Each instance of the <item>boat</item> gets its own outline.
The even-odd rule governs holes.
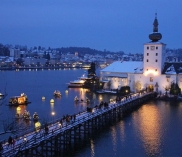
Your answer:
[[[36,121],[40,120],[39,119],[39,117],[37,113],[37,112],[34,112],[33,116],[33,120]]]
[[[59,90],[55,90],[54,93],[55,98],[56,97],[60,97],[61,96],[61,92]]]
[[[4,97],[4,94],[0,93],[0,97]]]
[[[75,95],[74,101],[77,102],[79,101],[78,97],[76,96]]]
[[[26,94],[23,93],[19,96],[15,96],[10,98],[9,103],[9,105],[15,106],[18,105],[25,105],[31,102],[28,102],[28,99]]]
[[[75,81],[70,81],[70,83],[68,83],[68,88],[79,88],[83,87],[85,81],[83,80],[73,80]]]
[[[76,80],[71,81],[68,83],[66,84],[68,84],[68,88],[82,88],[83,87],[86,80],[87,79],[89,78],[84,74]]]
[[[31,117],[29,111],[28,111],[24,110],[26,111],[22,114],[23,119],[26,120],[31,120]]]
[[[0,93],[0,100],[4,98],[4,94]]]

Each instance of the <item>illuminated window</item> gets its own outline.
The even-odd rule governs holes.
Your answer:
[[[153,82],[153,77],[150,77],[150,82]]]

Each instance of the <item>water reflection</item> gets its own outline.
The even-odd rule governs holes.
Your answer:
[[[95,152],[94,143],[93,139],[90,140],[91,148],[91,157],[94,157],[95,156]]]
[[[113,125],[113,127],[111,127],[111,133],[112,139],[113,151],[116,152],[117,150],[117,137],[116,139],[117,136],[116,129]]]
[[[25,111],[27,107],[26,105],[21,105],[17,107],[16,110],[16,114],[22,115]]]
[[[160,148],[162,139],[162,129],[161,125],[162,125],[160,117],[160,113],[156,106],[144,105],[140,110],[140,112],[138,112],[134,113],[133,120],[134,118],[134,123],[136,131],[140,133],[139,134],[143,144],[143,146],[146,152],[149,156],[159,154],[160,152]]]
[[[119,124],[120,135],[120,139],[123,143],[125,140],[125,130],[124,121],[121,121]]]

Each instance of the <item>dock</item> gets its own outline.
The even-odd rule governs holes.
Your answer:
[[[51,123],[47,124],[49,132],[45,132],[45,128],[42,128],[28,132],[18,137],[13,137],[16,141],[15,145],[8,145],[8,142],[6,141],[3,142],[3,149],[1,152],[1,157],[15,157],[13,156],[20,157],[40,157],[69,156],[73,152],[77,150],[86,143],[96,134],[100,132],[106,128],[110,125],[119,121],[124,115],[141,106],[144,102],[156,97],[156,92],[151,92],[149,93],[136,93],[131,95],[127,97],[122,97],[121,101],[109,103],[108,106],[95,107],[91,109],[93,110],[83,112],[75,115],[75,117],[69,121],[58,119]]]

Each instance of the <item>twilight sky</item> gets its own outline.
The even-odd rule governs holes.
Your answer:
[[[155,17],[155,12],[157,12],[159,24],[159,32],[162,33],[163,37],[161,41],[167,44],[167,48],[182,48],[182,0],[13,0],[9,1],[5,0],[1,0],[0,5],[0,43],[5,44],[12,44],[27,45],[28,47],[37,46],[49,47],[53,48],[74,46],[79,47],[90,47],[98,50],[123,51],[126,53],[143,53],[143,44],[149,41],[148,35],[153,31],[153,21]]]

